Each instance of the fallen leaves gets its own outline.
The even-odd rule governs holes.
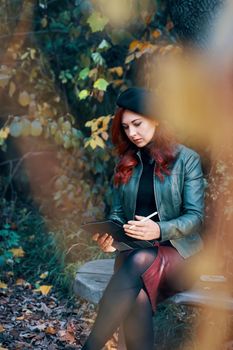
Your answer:
[[[39,276],[41,279],[44,279],[48,277],[49,272],[47,271],[43,273]]]
[[[40,292],[44,295],[47,295],[50,291],[52,287],[51,285],[42,285],[38,288],[33,290],[36,292]]]
[[[24,250],[20,247],[18,248],[14,248],[10,249],[10,251],[13,255],[15,258],[24,257],[25,255],[25,254]]]
[[[18,278],[15,282],[12,281],[8,283],[8,287],[0,299],[0,349],[13,350],[41,350],[80,349],[86,338],[89,333],[96,315],[93,305],[77,299],[76,303],[68,307],[65,300],[58,300],[52,289],[48,287],[45,291],[49,290],[49,294],[35,293],[31,285],[22,278]]]
[[[8,287],[6,283],[0,281],[0,289],[7,289]]]

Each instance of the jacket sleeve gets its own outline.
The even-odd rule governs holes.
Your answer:
[[[157,222],[160,227],[161,234],[160,241],[172,240],[181,238],[192,233],[199,232],[204,220],[204,182],[202,170],[201,165],[200,157],[197,153],[193,152],[192,153],[185,162],[185,167],[184,182],[182,194],[182,213],[179,217],[166,221]]]
[[[111,211],[109,217],[110,220],[116,221],[122,224],[123,224],[128,221],[127,220],[123,209],[122,206],[120,195],[120,191],[119,187],[114,186],[113,189],[113,197]]]

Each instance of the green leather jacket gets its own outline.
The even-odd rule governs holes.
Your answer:
[[[160,227],[161,235],[160,242],[169,240],[182,256],[186,258],[196,253],[202,249],[203,243],[200,234],[201,227],[203,223],[204,213],[204,184],[201,166],[200,157],[196,152],[185,146],[178,144],[176,150],[176,159],[174,163],[169,176],[165,175],[164,181],[160,181],[158,177],[154,174],[154,194],[159,217],[160,221],[157,223]],[[138,151],[139,162],[134,169],[132,176],[127,184],[123,184],[113,189],[113,203],[111,212],[109,218],[117,221],[123,224],[134,218],[136,205],[136,200],[140,177],[142,172],[143,165],[141,160],[140,151]]]

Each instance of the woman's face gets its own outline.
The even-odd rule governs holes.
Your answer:
[[[143,116],[129,110],[125,110],[122,117],[122,126],[126,134],[130,141],[138,147],[140,148],[146,146],[152,139],[154,135],[155,130],[158,123],[157,121]]]

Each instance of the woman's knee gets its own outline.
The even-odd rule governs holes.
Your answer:
[[[127,260],[127,264],[130,268],[138,270],[142,271],[141,272],[141,273],[151,265],[157,256],[156,250],[153,247],[152,249],[148,248],[146,249],[139,249],[135,250],[128,256]]]
[[[148,295],[144,289],[141,289],[136,299],[135,303],[137,307],[143,307],[143,308],[149,304],[150,304],[149,298]]]

